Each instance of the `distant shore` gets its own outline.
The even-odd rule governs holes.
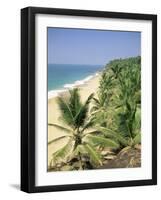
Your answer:
[[[102,73],[96,73],[96,75],[94,76],[90,77],[83,82],[76,82],[76,84],[75,85],[71,85],[72,87],[76,87],[80,89],[80,93],[81,99],[83,102],[87,99],[90,94],[93,93],[94,93],[96,97],[97,94],[96,93],[99,86],[99,81],[101,74]],[[51,95],[49,96],[48,94],[48,123],[51,123],[62,124],[61,120],[60,119],[60,112],[59,108],[57,104],[57,96],[60,95],[65,95],[67,94],[69,89],[67,87],[66,89],[57,91]],[[66,138],[64,141],[62,138],[61,143],[59,142],[52,144],[48,145],[48,166],[49,164],[53,153],[67,142]],[[65,133],[59,130],[54,127],[48,126],[48,142],[61,135],[65,135]]]

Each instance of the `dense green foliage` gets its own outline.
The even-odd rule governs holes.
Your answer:
[[[105,68],[103,72],[101,77],[100,84],[98,92],[98,97],[96,100],[94,97],[94,105],[92,115],[95,122],[98,126],[100,130],[104,133],[106,137],[111,137],[120,142],[122,146],[134,145],[140,142],[141,138],[141,132],[140,134],[141,124],[141,57],[136,57],[134,58],[122,59],[111,61]]]
[[[100,82],[97,95],[91,94],[84,103],[81,102],[78,89],[69,90],[69,97],[59,97],[58,102],[62,115],[62,125],[54,124],[49,124],[50,126],[54,126],[66,132],[66,135],[49,142],[49,145],[67,136],[68,142],[64,147],[53,153],[53,158],[50,165],[56,170],[61,170],[88,169],[97,167],[103,163],[104,159],[101,152],[107,147],[115,152],[121,150],[125,147],[129,146],[133,148],[135,145],[141,143],[141,135],[140,131],[141,127],[141,57],[136,57],[132,58],[113,60],[106,66],[101,74]],[[93,105],[89,111],[89,105]]]

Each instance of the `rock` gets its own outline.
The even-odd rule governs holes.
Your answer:
[[[141,145],[140,144],[136,144],[135,147],[137,149],[141,150]]]
[[[102,152],[101,150],[101,155],[105,156],[106,155],[114,155],[115,153],[110,150],[103,150]]]
[[[116,157],[114,159],[109,161],[105,164],[98,169],[120,168],[128,168],[141,167],[141,147],[140,149],[138,148],[134,148],[128,147],[123,149],[116,155]]]
[[[105,156],[104,159],[108,160],[112,160],[116,158],[116,156],[112,155],[107,155],[109,156]]]
[[[106,151],[101,151],[101,155],[105,156],[106,155],[109,153]]]

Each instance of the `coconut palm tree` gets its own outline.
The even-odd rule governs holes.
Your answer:
[[[89,131],[89,129],[93,127],[93,121],[89,117],[89,105],[93,97],[92,93],[83,104],[80,99],[79,91],[76,87],[75,89],[69,91],[69,97],[58,97],[58,104],[60,109],[61,115],[61,119],[63,123],[62,125],[48,123],[50,124],[47,125],[56,127],[56,128],[66,132],[66,135],[57,138],[53,140],[48,143],[49,145],[55,142],[64,138],[67,138],[68,140],[67,144],[54,153],[53,152],[53,157],[51,163],[52,166],[56,166],[57,164],[61,166],[67,165],[72,169],[80,169],[91,168],[102,164],[102,158],[100,153],[97,147],[102,147],[107,146],[113,149],[115,149],[119,147],[118,143],[110,139],[105,138],[99,135],[99,132],[93,129]]]
[[[130,146],[128,147],[133,147],[137,144],[140,144],[141,142],[141,135],[140,131],[141,127],[141,116],[140,112],[141,112],[140,108],[137,108],[136,104],[134,108],[132,108],[129,103],[127,110],[125,111],[122,110],[122,112],[119,110],[117,114],[115,115],[116,117],[116,121],[115,119],[116,124],[116,128],[115,129],[111,129],[107,127],[98,127],[98,130],[103,133],[106,138],[108,138],[112,139],[117,142],[120,143],[120,147],[124,148],[125,147]]]
[[[91,112],[93,119],[95,122],[95,124],[98,124],[102,126],[107,126],[107,120],[109,112],[108,112],[107,108],[109,108],[109,106],[113,92],[112,88],[113,86],[113,76],[112,76],[105,71],[102,74],[99,84],[99,88],[97,94],[97,98],[93,98],[93,104],[94,104],[91,110]]]
[[[122,60],[117,60],[110,63],[109,67],[107,67],[102,75],[101,79],[103,83],[100,86],[98,93],[103,95],[100,96],[106,98],[101,98],[95,99],[95,103],[93,115],[95,116],[95,118],[100,126],[98,126],[98,130],[103,133],[105,137],[113,139],[118,142],[123,146],[121,147],[129,146],[133,146],[136,144],[141,142],[141,136],[140,132],[141,124],[141,110],[140,112],[141,102],[140,92],[141,86],[141,78],[139,58],[132,58],[128,59]],[[104,87],[105,83],[108,84]],[[108,98],[111,93],[110,99]],[[101,122],[98,120],[97,119],[101,119]],[[105,104],[104,102],[109,102]],[[101,114],[101,109],[103,111]],[[102,122],[107,122],[103,124]]]
[[[142,142],[141,141],[141,136],[140,132],[141,126],[141,98],[140,94],[141,84],[141,80],[140,65],[132,64],[134,65],[126,67],[121,71],[123,72],[118,75],[118,81],[120,89],[120,94],[118,99],[119,103],[116,100],[116,107],[118,108],[117,119],[116,119],[118,127],[118,132],[122,134],[128,141],[131,145]]]

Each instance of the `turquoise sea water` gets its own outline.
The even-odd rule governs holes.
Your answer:
[[[96,74],[98,72],[102,70],[104,66],[100,65],[87,65],[69,64],[48,64],[48,92],[50,92],[56,90],[61,90],[67,88],[69,88],[73,86],[73,84],[83,84],[83,81],[86,81]]]

